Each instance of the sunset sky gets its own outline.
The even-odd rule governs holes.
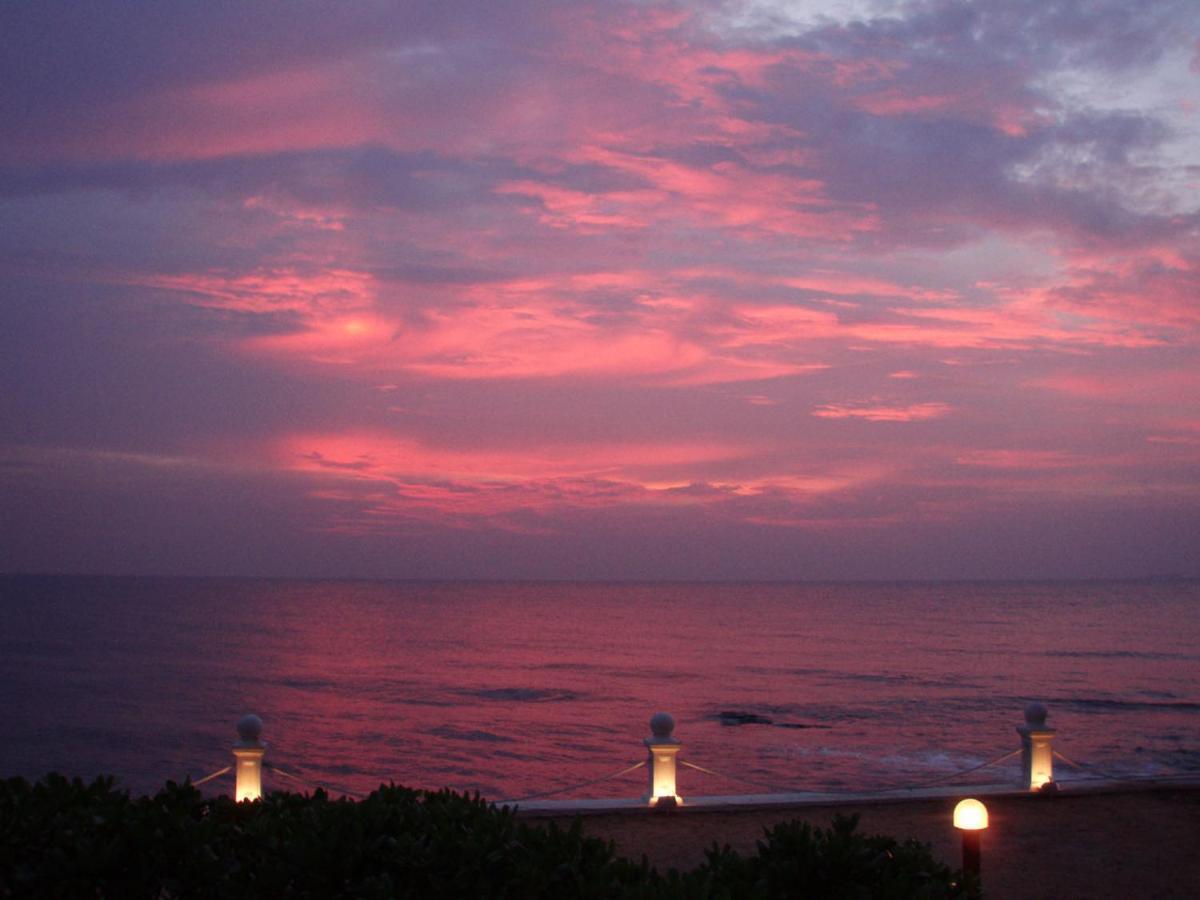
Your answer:
[[[929,2],[269,2],[139,3],[38,1],[0,7],[0,571],[471,578],[915,578],[1200,576],[1200,5],[1193,0]]]

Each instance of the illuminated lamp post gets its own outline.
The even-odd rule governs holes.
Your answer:
[[[1052,740],[1056,731],[1046,727],[1047,710],[1044,704],[1037,702],[1027,705],[1024,712],[1025,723],[1016,727],[1022,741],[1022,784],[1032,791],[1048,790],[1047,785],[1053,784],[1053,759]]]
[[[981,832],[988,827],[988,813],[983,803],[975,799],[964,799],[957,804],[953,813],[953,825],[962,832],[962,845],[963,871],[978,879],[980,875],[981,861]]]
[[[670,714],[661,711],[650,718],[651,737],[643,740],[648,750],[648,791],[643,798],[651,807],[667,809],[682,804],[682,798],[676,793],[676,758],[681,748],[680,742],[672,736],[675,722]]]
[[[241,718],[237,724],[239,739],[232,751],[236,759],[235,768],[236,775],[235,800],[239,802],[246,800],[252,801],[260,799],[262,794],[262,763],[266,747],[266,743],[259,740],[263,725],[262,721],[257,715],[247,714]]]

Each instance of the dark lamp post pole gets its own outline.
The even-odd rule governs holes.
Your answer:
[[[981,866],[981,841],[982,833],[988,826],[988,815],[985,805],[974,799],[965,799],[956,805],[953,816],[953,825],[962,832],[962,843],[963,871],[979,879]]]

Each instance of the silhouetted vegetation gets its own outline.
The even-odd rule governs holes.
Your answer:
[[[791,821],[768,830],[750,858],[714,845],[703,864],[690,872],[661,872],[618,857],[612,844],[583,834],[578,819],[569,829],[529,824],[475,796],[383,786],[361,801],[277,792],[258,802],[237,804],[227,797],[206,798],[191,785],[170,783],[153,797],[131,797],[107,777],[88,783],[51,775],[33,785],[19,777],[0,782],[0,897],[200,897],[637,898],[942,898],[974,896],[958,874],[935,860],[925,845],[857,833],[857,819],[838,819],[829,830]]]

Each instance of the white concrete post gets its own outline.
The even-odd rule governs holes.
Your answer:
[[[1052,740],[1056,731],[1046,727],[1047,709],[1042,703],[1035,702],[1028,704],[1024,711],[1025,723],[1016,727],[1022,741],[1022,785],[1033,791],[1042,790],[1044,786],[1053,782],[1053,757]]]
[[[235,794],[236,801],[261,799],[262,792],[262,764],[267,744],[259,740],[263,725],[261,720],[257,715],[249,714],[242,717],[237,724],[239,740],[232,750],[236,759],[235,768],[236,777]]]
[[[661,711],[650,718],[651,737],[643,740],[648,750],[648,790],[642,799],[653,807],[673,807],[683,802],[676,790],[676,758],[681,748],[680,742],[672,736],[675,722],[670,714]]]

